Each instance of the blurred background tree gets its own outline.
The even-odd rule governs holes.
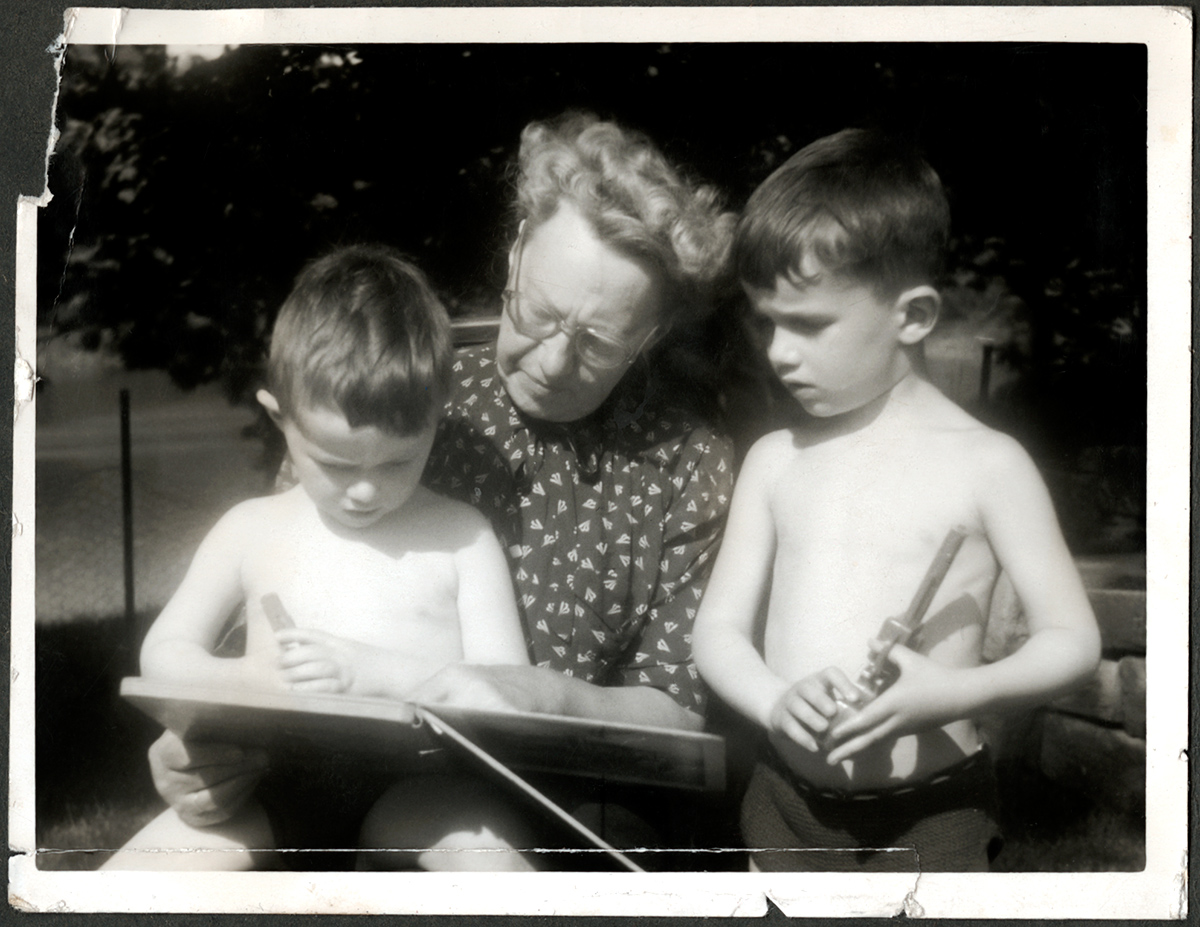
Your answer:
[[[511,165],[523,124],[574,106],[647,131],[675,161],[724,190],[735,209],[776,166],[809,141],[849,125],[873,125],[916,138],[943,179],[951,197],[955,234],[946,283],[946,330],[996,341],[995,361],[1012,375],[995,379],[988,401],[971,409],[1031,444],[1061,497],[1103,495],[1138,526],[1144,515],[1145,377],[1145,49],[1140,45],[901,44],[244,46],[231,48],[70,47],[65,58],[57,115],[61,136],[51,166],[52,201],[39,226],[39,320],[43,330],[116,351],[129,368],[162,367],[184,388],[219,379],[233,402],[249,399],[274,313],[303,262],[337,244],[376,239],[401,248],[425,268],[454,315],[495,313],[510,234]],[[1085,541],[1096,525],[1067,514],[1068,529]]]

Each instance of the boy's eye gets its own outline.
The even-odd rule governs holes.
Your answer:
[[[749,318],[748,326],[751,337],[763,344],[769,343],[774,334],[776,325],[774,321],[767,317],[759,314],[755,314]]]
[[[810,335],[818,334],[823,331],[831,324],[828,320],[812,319],[794,319],[788,321],[787,328],[796,333]]]

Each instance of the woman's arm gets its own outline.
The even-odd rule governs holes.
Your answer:
[[[487,710],[536,712],[695,731],[702,727],[702,717],[685,709],[663,691],[645,686],[601,687],[544,667],[462,665],[446,667],[412,693],[412,700],[425,705],[452,704]]]
[[[625,605],[642,619],[616,631],[617,639],[604,641],[617,650],[609,665],[598,664],[595,676],[606,685],[602,692],[657,692],[682,709],[683,715],[675,717],[686,727],[700,723],[706,691],[700,681],[694,661],[692,635],[696,615],[722,540],[733,490],[733,448],[729,440],[705,427],[689,428],[665,442],[645,461],[656,460],[660,465],[647,469],[650,482],[642,487],[652,496],[659,495],[663,504],[660,523],[635,532],[640,554],[625,581],[632,583]],[[634,702],[649,714],[659,714],[660,696],[626,694],[612,697],[616,702]],[[644,518],[644,508],[632,507],[626,515]],[[579,700],[595,694],[580,690]],[[654,545],[641,548],[642,541],[652,541]]]
[[[464,663],[519,665],[528,665],[530,661],[516,604],[516,598],[508,565],[497,539],[486,519],[480,514],[464,506],[461,512],[474,536],[471,541],[458,550],[455,558],[458,575],[458,612],[462,638]]]

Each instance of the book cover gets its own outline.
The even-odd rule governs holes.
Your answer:
[[[442,705],[418,707],[410,703],[352,696],[244,689],[223,689],[166,683],[133,676],[121,681],[121,695],[161,724],[185,738],[262,746],[273,751],[335,750],[375,755],[403,768],[420,769],[424,758],[440,752],[444,744],[422,719],[422,711],[433,715],[502,763],[514,769],[564,774],[700,791],[722,791],[725,786],[725,740],[715,735],[545,714],[485,711]]]

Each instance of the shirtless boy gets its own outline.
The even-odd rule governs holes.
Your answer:
[[[693,643],[699,670],[718,695],[769,733],[770,745],[756,766],[742,806],[742,832],[756,868],[767,870],[985,870],[996,835],[994,778],[973,720],[982,713],[1036,704],[1065,692],[1093,674],[1101,652],[1095,620],[1038,470],[1016,441],[982,425],[942,395],[925,377],[921,343],[935,325],[941,302],[934,285],[948,231],[948,208],[938,177],[920,157],[867,131],[847,130],[807,146],[770,177],[750,198],[735,244],[740,277],[758,315],[773,328],[767,354],[778,376],[808,415],[800,426],[769,434],[752,447],[738,480],[724,542],[698,616]],[[885,618],[903,614],[943,539],[957,525],[968,534],[915,637],[889,654],[899,680],[870,701],[853,683]],[[1001,569],[1009,574],[1027,616],[1030,636],[1021,650],[993,664],[982,664],[981,652],[990,598]],[[839,715],[837,699],[853,709]]]
[[[269,389],[257,397],[284,434],[299,484],[284,493],[240,503],[221,518],[202,543],[181,585],[145,636],[140,665],[145,677],[206,686],[247,687],[401,699],[440,669],[453,662],[528,664],[507,563],[487,521],[472,508],[439,496],[419,485],[448,383],[451,355],[450,320],[418,270],[382,246],[345,248],[311,264],[301,273],[275,324],[268,367]],[[107,868],[242,868],[262,863],[240,848],[272,848],[301,833],[313,847],[343,846],[388,781],[349,813],[346,793],[355,793],[361,759],[332,758],[342,764],[332,783],[277,781],[309,778],[297,769],[279,773],[229,820],[210,827],[191,827],[169,809],[139,832]],[[213,653],[226,620],[242,602],[246,607],[246,649],[243,657],[222,658]],[[276,594],[297,627],[273,631],[261,601]],[[316,820],[352,828],[347,836],[316,832]],[[139,852],[179,847],[208,849],[201,853]],[[292,787],[282,811],[277,798]]]

